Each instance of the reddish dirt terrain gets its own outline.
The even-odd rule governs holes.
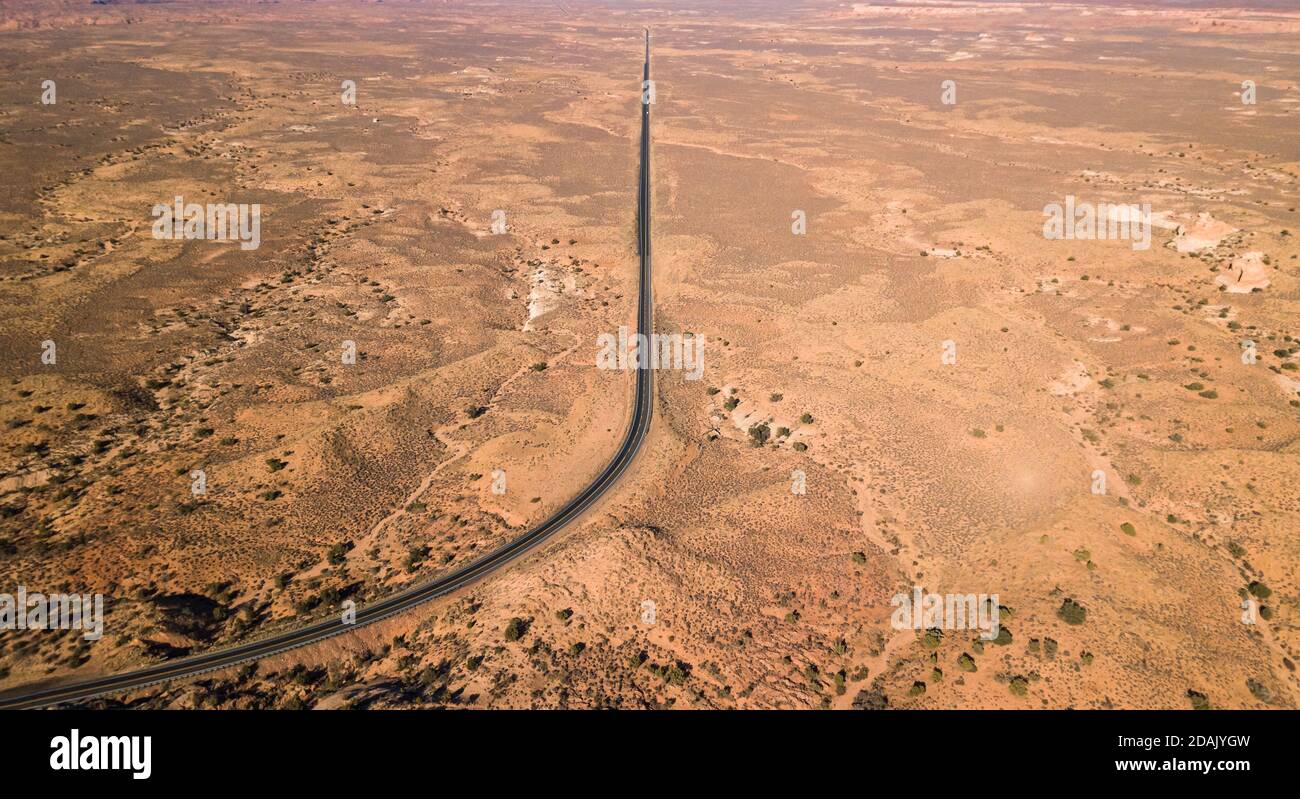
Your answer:
[[[653,209],[656,331],[704,341],[702,380],[669,368],[658,373],[654,426],[633,469],[600,505],[541,549],[463,591],[372,627],[237,670],[93,702],[174,707],[1086,708],[1295,707],[1300,587],[1300,262],[1300,13],[1283,8],[1101,3],[723,3],[651,6],[498,3],[5,4],[0,33],[9,80],[0,89],[0,159],[9,187],[0,203],[0,588],[104,594],[105,636],[91,643],[77,631],[0,631],[0,688],[109,673],[267,635],[453,570],[541,521],[594,477],[619,444],[631,407],[631,374],[598,368],[599,338],[635,321],[635,209],[642,25],[654,33]],[[175,199],[260,205],[260,244],[155,237],[151,208]],[[1148,240],[1045,237],[1045,206],[1068,203],[1149,205]],[[996,639],[961,624],[895,624],[896,596],[975,595],[999,608]]]

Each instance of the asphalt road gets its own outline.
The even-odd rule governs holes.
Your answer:
[[[653,407],[653,369],[637,369],[633,417],[618,450],[596,479],[549,518],[513,540],[452,573],[402,591],[356,610],[355,622],[346,624],[338,617],[237,646],[192,656],[116,675],[46,687],[23,686],[0,696],[0,709],[35,708],[86,699],[110,693],[139,688],[179,678],[189,677],[293,650],[398,614],[425,602],[453,592],[510,563],[561,530],[599,500],[620,478],[635,458],[650,427]],[[636,329],[648,337],[652,330],[650,191],[650,104],[642,101],[639,186],[637,201],[637,224],[639,259],[639,288]],[[650,80],[650,38],[647,30],[643,79]]]

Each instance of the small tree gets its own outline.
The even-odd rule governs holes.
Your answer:
[[[347,553],[351,549],[351,545],[345,542],[341,542],[332,546],[328,553],[328,562],[333,565],[340,565],[345,562]]]
[[[504,630],[504,636],[506,640],[512,642],[520,640],[527,631],[529,624],[526,620],[516,617],[509,621]]]
[[[1085,608],[1071,598],[1066,598],[1057,613],[1058,617],[1067,623],[1073,625],[1079,625],[1085,622],[1087,612]]]

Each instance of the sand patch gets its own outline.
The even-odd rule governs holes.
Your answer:
[[[1294,397],[1300,397],[1300,379],[1293,378],[1280,374],[1275,375],[1278,383],[1287,395]]]
[[[1093,382],[1083,362],[1075,361],[1066,368],[1057,379],[1051,382],[1048,387],[1049,392],[1055,396],[1073,396],[1089,386]]]
[[[1214,219],[1209,213],[1200,212],[1194,221],[1179,224],[1174,228],[1175,236],[1170,245],[1180,253],[1196,252],[1217,247],[1224,238],[1238,231],[1238,229],[1224,222]],[[1152,225],[1159,227],[1163,226],[1153,216]]]
[[[560,282],[553,277],[551,271],[540,265],[535,269],[530,278],[530,288],[528,302],[528,318],[523,327],[525,331],[532,330],[532,321],[558,307],[561,288]]]
[[[1219,274],[1215,279],[1215,283],[1226,288],[1228,293],[1250,293],[1257,289],[1262,290],[1271,283],[1267,275],[1267,266],[1264,262],[1264,252],[1252,251],[1236,257],[1227,272]]]

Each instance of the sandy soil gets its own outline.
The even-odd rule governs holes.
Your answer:
[[[367,630],[252,667],[106,701],[168,706],[785,707],[1295,707],[1300,585],[1300,376],[1296,198],[1300,156],[1300,17],[1295,12],[1111,5],[746,3],[688,13],[675,6],[292,3],[98,9],[70,16],[6,9],[4,43],[18,65],[3,91],[0,158],[15,187],[0,203],[0,350],[8,367],[0,395],[4,583],[105,592],[110,634],[92,646],[74,635],[0,633],[2,684],[109,671],[255,636],[449,569],[540,519],[590,478],[614,449],[628,412],[628,374],[595,369],[596,337],[631,322],[636,287],[633,218],[640,25],[655,28],[655,299],[658,330],[705,337],[704,379],[663,372],[647,448],[615,494],[546,547],[468,590]],[[152,239],[148,208],[177,194],[264,205],[261,249]],[[997,596],[1004,635],[991,643],[962,628],[932,635],[891,625],[891,597],[913,590]],[[1042,208],[1070,196],[1091,203],[1150,203],[1153,242],[1044,239]],[[35,86],[58,75],[60,103],[42,107]],[[209,493],[191,497],[191,469],[207,470]],[[357,83],[357,106],[339,103],[340,81]],[[1258,103],[1241,106],[1244,79],[1258,82]],[[39,361],[45,339],[59,344],[57,365]],[[344,340],[357,342],[357,364],[339,362]]]

